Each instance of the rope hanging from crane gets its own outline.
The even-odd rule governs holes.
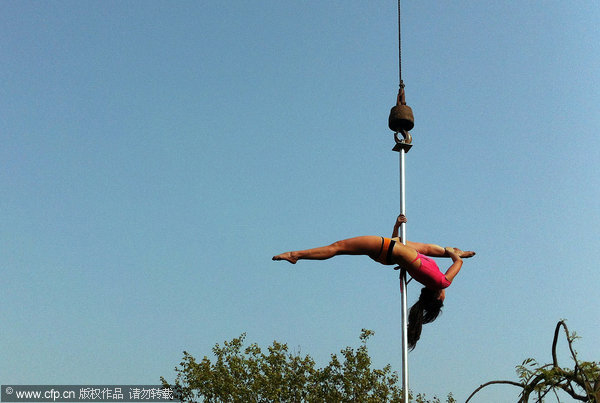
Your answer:
[[[398,0],[398,51],[399,67],[398,72],[399,70],[399,85],[400,89],[404,89],[404,84],[402,78],[402,62],[401,29],[401,11],[400,0]]]
[[[389,127],[394,133],[396,143],[410,144],[412,141],[412,137],[409,132],[414,126],[414,118],[412,110],[406,103],[405,98],[404,83],[402,79],[402,64],[401,19],[401,11],[400,0],[398,0],[398,36],[399,84],[399,89],[397,97],[396,105],[391,109],[388,122]],[[403,140],[399,140],[398,134],[402,134]]]

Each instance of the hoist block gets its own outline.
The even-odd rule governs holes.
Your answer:
[[[395,132],[405,131],[409,131],[413,129],[414,125],[414,118],[412,110],[409,106],[400,104],[393,107],[390,112],[388,124],[390,129]]]

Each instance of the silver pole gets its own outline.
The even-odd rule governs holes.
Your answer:
[[[402,374],[403,402],[408,403],[409,401],[408,363],[408,352],[407,329],[408,324],[407,307],[407,287],[406,270],[401,268],[400,273],[401,309],[402,309]],[[399,152],[400,156],[400,213],[405,215],[405,206],[406,202],[405,197],[405,151],[403,147]],[[406,223],[402,223],[400,232],[402,241],[406,245]]]

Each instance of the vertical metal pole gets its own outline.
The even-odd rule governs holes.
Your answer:
[[[408,352],[407,329],[408,322],[407,309],[407,287],[406,270],[401,268],[400,273],[401,309],[402,309],[402,373],[403,403],[409,403],[408,368]],[[402,148],[399,152],[400,158],[400,213],[405,214],[405,158],[406,151]],[[406,223],[402,223],[400,232],[402,241],[406,245]]]

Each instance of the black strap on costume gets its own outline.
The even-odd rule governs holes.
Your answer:
[[[393,264],[392,257],[393,249],[395,245],[396,241],[395,240],[391,240],[389,246],[388,251],[387,249],[386,262],[388,264]]]

